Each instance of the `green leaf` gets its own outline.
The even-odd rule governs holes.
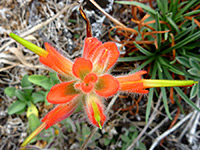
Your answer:
[[[187,30],[181,31],[180,34],[175,35],[174,39],[176,44],[177,43],[178,43],[180,39],[181,41],[183,37],[184,39],[186,35],[187,37],[192,30],[192,29],[191,25],[188,29],[187,27]],[[167,47],[165,46],[169,47],[167,46],[172,44],[171,43],[169,40],[167,41],[163,44],[162,43],[162,47]],[[167,30],[166,28],[165,30]]]
[[[107,146],[110,144],[111,140],[112,139],[104,138],[104,145]]]
[[[147,56],[137,56],[135,57],[126,57],[118,58],[118,62],[128,62],[133,61],[144,60],[150,58]]]
[[[82,129],[82,133],[85,139],[86,138],[90,135],[91,132],[89,127],[85,125],[84,125]]]
[[[199,62],[192,58],[189,58],[189,62],[192,67],[197,69],[200,70],[200,64],[198,63]]]
[[[40,121],[38,117],[34,114],[33,113],[29,115],[28,120],[29,126],[32,132],[38,127],[39,127],[40,123]]]
[[[130,138],[129,137],[125,135],[121,135],[121,137],[122,141],[126,142],[130,141]]]
[[[133,73],[134,73],[142,69],[147,65],[152,62],[155,58],[153,57],[151,57],[143,63],[138,67],[132,71],[131,70],[130,74]]]
[[[168,0],[156,0],[159,10],[162,12],[162,15],[165,19],[165,16],[168,11]]]
[[[156,31],[161,31],[161,25],[160,25],[158,13],[156,13]],[[161,43],[161,34],[157,33],[159,34],[156,34],[157,38],[158,49],[160,49]],[[159,0],[157,0],[157,1],[158,1]]]
[[[178,10],[178,4],[179,0],[174,0],[170,2],[170,11],[172,12],[173,18],[174,16]]]
[[[143,143],[139,141],[139,145],[137,147],[138,150],[146,150],[147,149],[144,143]]]
[[[137,49],[138,47],[138,50],[147,56],[152,56],[154,54],[146,50],[138,44],[135,42],[133,42],[136,47]]]
[[[200,10],[193,10],[195,11],[191,11],[183,15],[184,16],[192,16],[193,15],[200,14]]]
[[[168,102],[167,97],[166,91],[164,87],[159,87],[161,88],[161,92],[162,94],[163,100],[165,111],[167,115],[170,119],[171,121],[172,119],[171,114],[170,114],[168,105],[167,100]],[[161,79],[162,81],[163,77],[163,76],[161,72],[158,72],[159,79]]]
[[[146,111],[145,121],[148,122],[149,117],[151,110],[151,106],[153,98],[154,90],[154,88],[150,88],[148,96],[148,99]],[[151,76],[151,79],[155,79],[157,71],[157,66],[155,62],[153,68],[154,68]]]
[[[131,126],[129,129],[130,132],[134,132],[137,131],[137,130],[136,126]]]
[[[133,5],[138,6],[142,8],[153,15],[156,15],[156,11],[150,7],[148,7],[148,6],[143,4],[139,2],[127,1],[115,1],[115,3],[117,3],[125,5]]]
[[[168,0],[162,0],[163,4],[163,10],[162,13],[163,11],[163,16],[167,14],[168,12]]]
[[[185,66],[189,68],[191,67],[189,61],[186,57],[182,56],[179,56],[175,58],[179,61],[178,62]]]
[[[47,94],[48,96],[49,91],[46,91],[45,94],[45,104],[46,106],[50,105],[50,104],[47,99]]]
[[[200,77],[200,70],[199,70],[195,68],[192,68],[188,70],[189,73],[194,76]]]
[[[178,99],[178,98],[175,94],[175,92],[173,95],[175,102],[180,109],[182,114],[185,114],[184,110]]]
[[[184,101],[190,105],[191,107],[200,112],[200,108],[197,107],[185,94],[179,87],[174,87],[177,93],[182,97]]]
[[[18,100],[16,101],[9,106],[8,110],[8,114],[11,115],[21,111],[22,110],[26,107],[26,103],[25,103],[21,101]]]
[[[41,82],[48,80],[48,77],[41,75],[32,75],[28,77],[28,80],[33,83],[37,85],[41,85]]]
[[[16,90],[15,93],[15,94],[19,100],[26,102],[26,101],[30,101],[31,99],[32,98],[28,96],[26,92],[25,94],[25,92],[20,90]]]
[[[32,86],[31,82],[29,82],[28,77],[28,75],[24,75],[21,82],[21,86],[24,88]]]
[[[171,26],[172,27],[176,30],[177,33],[180,33],[179,29],[175,22],[169,17],[167,16],[166,18],[168,22]]]
[[[14,87],[8,87],[4,89],[5,94],[10,97],[17,96],[15,94],[16,88]]]
[[[40,92],[36,92],[32,94],[32,102],[35,104],[39,102],[44,102],[45,100],[45,92],[43,91],[38,91]]]
[[[50,77],[50,81],[52,85],[56,85],[56,84],[60,83],[60,81],[56,72],[51,72],[49,73]]]
[[[158,62],[160,61],[155,61],[155,62],[157,65],[159,72],[162,72],[163,71],[160,63]]]
[[[184,8],[179,9],[180,11],[176,14],[175,19],[179,18],[182,14],[198,3],[199,3],[198,0],[191,0],[188,4],[183,7]]]
[[[96,132],[94,136],[93,136],[91,140],[94,141],[99,140],[101,138],[101,134],[97,132]]]
[[[30,81],[29,83],[28,76],[29,75],[24,75],[21,82],[21,85],[24,90],[27,94],[27,95],[31,95],[33,88],[32,90],[32,85]]]
[[[77,132],[77,130],[75,125],[71,118],[68,117],[68,118],[62,121],[62,124],[66,127],[68,132],[75,132],[73,133]]]
[[[171,67],[168,69],[176,74],[178,74],[184,76],[185,75],[184,72],[181,71],[177,68]]]
[[[180,75],[184,75],[184,73],[178,68],[169,64],[171,63],[167,61],[169,60],[162,58],[164,57],[158,56],[157,59],[161,65],[162,64],[164,66],[168,67],[169,70],[175,73]]]
[[[28,108],[24,107],[25,108],[21,110],[15,113],[15,114],[20,115],[25,112],[26,112],[26,109]]]
[[[32,75],[30,76],[29,76],[28,80],[33,83],[37,85],[42,86],[44,89],[49,90],[52,86],[50,83],[50,79],[48,77],[41,75]]]
[[[176,103],[180,109],[183,114],[184,114],[184,112],[183,108],[179,102],[177,98],[177,95],[176,97],[174,93],[173,96],[174,98]],[[164,72],[168,79],[173,80],[174,80],[168,70],[164,67],[163,68]]]
[[[194,98],[197,94],[198,92],[198,88],[199,84],[198,86],[199,83],[194,85],[193,86],[190,93],[190,99]]]
[[[200,36],[200,31],[196,32],[193,34],[189,36],[188,36],[179,42],[174,45],[174,46],[167,49],[162,52],[161,54],[165,54],[168,53],[174,49],[176,49],[180,48],[193,41],[197,40]],[[176,43],[176,40],[175,41]]]
[[[164,5],[162,4],[160,0],[156,0],[157,4],[158,7],[161,12],[163,13],[164,9],[163,8]],[[165,14],[165,13],[164,12],[164,14]]]

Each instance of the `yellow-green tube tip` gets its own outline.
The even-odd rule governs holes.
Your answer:
[[[25,146],[35,137],[48,125],[44,122],[45,123],[43,123],[35,130],[31,133],[21,145],[21,147],[24,147]]]
[[[160,87],[176,87],[180,86],[178,87],[185,86],[191,86],[198,83],[198,81],[188,80],[158,80],[146,79],[142,79],[143,85],[145,88]]]
[[[98,122],[100,130],[101,128],[102,130],[102,127],[100,122]]]
[[[9,36],[19,43],[26,47],[28,49],[40,56],[46,57],[48,54],[48,52],[40,47],[39,47],[32,43],[24,39],[13,33],[10,33]]]

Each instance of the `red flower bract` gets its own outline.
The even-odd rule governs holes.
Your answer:
[[[106,119],[104,112],[102,98],[100,97],[108,97],[114,95],[119,89],[119,84],[118,80],[114,77],[106,73],[115,63],[119,56],[119,52],[117,47],[115,43],[109,42],[103,44],[96,38],[90,37],[85,39],[85,44],[84,48],[83,57],[79,58],[75,60],[74,64],[69,60],[65,58],[61,55],[49,44],[45,43],[46,50],[50,53],[48,53],[47,57],[40,56],[40,61],[44,64],[56,71],[67,79],[71,79],[71,81],[65,81],[52,87],[50,91],[47,96],[48,102],[55,104],[59,104],[62,106],[58,106],[47,115],[41,122],[47,122],[48,127],[53,125],[58,122],[57,120],[61,121],[71,114],[75,110],[74,108],[78,105],[73,105],[75,100],[77,103],[83,103],[86,112],[91,123],[98,127],[102,127]],[[70,106],[72,108],[68,114],[69,115],[64,115],[63,112],[66,112],[66,109],[70,110]]]

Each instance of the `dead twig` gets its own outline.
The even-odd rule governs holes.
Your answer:
[[[158,101],[154,110],[148,122],[140,133],[137,137],[131,144],[127,149],[128,150],[132,150],[134,145],[138,142],[138,141],[145,133],[148,128],[155,118],[158,112],[157,113],[158,108],[160,105],[161,100],[162,96],[162,94],[160,94]]]
[[[188,115],[176,124],[170,129],[168,130],[158,137],[157,137],[151,146],[149,150],[153,150],[160,141],[164,138],[170,134],[178,128],[191,117],[193,113],[189,113]]]
[[[114,18],[102,9],[95,1],[96,0],[89,0],[96,8],[97,6],[97,10],[98,9],[108,18],[116,25],[120,26],[124,28],[128,28],[126,26]]]

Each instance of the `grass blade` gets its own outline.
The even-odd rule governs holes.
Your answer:
[[[200,36],[200,30],[191,35],[186,37],[186,38],[179,42],[175,45],[174,46],[167,49],[162,52],[162,54],[164,54],[168,53],[174,49],[176,49],[180,48],[193,41],[197,40]]]
[[[151,106],[153,98],[154,88],[151,88],[149,91],[148,99],[146,111],[145,121],[148,122],[149,117],[151,110]],[[151,79],[155,79],[157,70],[157,66],[155,62],[154,64],[154,68],[152,72]]]
[[[139,2],[129,1],[115,1],[115,3],[127,5],[133,5],[138,6],[142,8],[153,15],[156,15],[156,11],[150,7],[148,7],[148,6],[143,4]]]
[[[185,7],[181,8],[179,12],[175,15],[175,20],[180,17],[183,13],[195,5],[197,5],[199,3],[198,0],[193,0],[189,2]]]
[[[167,100],[167,96],[166,91],[164,87],[161,87],[161,91],[163,98],[163,100],[165,111],[167,115],[170,119],[171,121],[172,119],[171,114],[170,114],[168,105]],[[163,77],[163,76],[161,72],[158,72],[159,79],[161,79],[162,81]]]
[[[156,29],[157,31],[161,31],[161,25],[160,25],[158,13],[156,13]],[[157,38],[158,50],[160,49],[161,45],[161,34],[156,34]]]
[[[147,56],[137,56],[135,57],[124,57],[118,58],[118,60],[116,61],[121,62],[128,62],[133,61],[144,60],[150,58]]]
[[[134,73],[142,69],[147,65],[152,62],[152,61],[156,58],[152,57],[150,58],[138,67],[129,73]]]
[[[182,97],[184,101],[190,105],[191,107],[200,112],[200,108],[197,107],[196,104],[191,101],[179,87],[174,87],[174,88],[178,94]]]
[[[137,49],[138,47],[138,50],[147,56],[152,56],[154,54],[146,50],[138,44],[135,42],[134,41],[134,45],[136,46]]]
[[[177,33],[180,33],[179,29],[175,22],[169,17],[167,16],[166,18],[167,20],[171,26],[172,27],[176,30]]]

